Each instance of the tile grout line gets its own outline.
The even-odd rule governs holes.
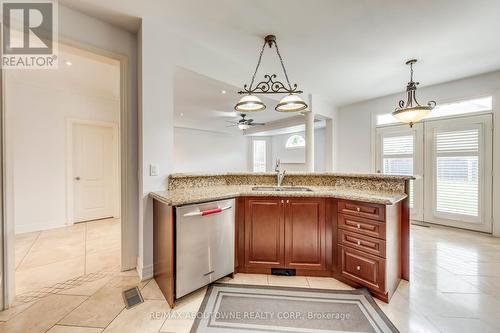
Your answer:
[[[25,260],[29,253],[31,251],[35,244],[37,242],[43,231],[40,231],[31,245],[28,250],[19,263],[15,269],[16,272],[19,267],[20,267]]]
[[[62,320],[75,310],[86,301],[87,301],[89,297],[86,297],[77,305],[72,309],[65,314],[55,323],[44,332],[47,332],[49,331],[55,326]],[[73,297],[69,295],[64,295],[62,296],[66,296]],[[37,303],[38,301],[34,302]],[[56,293],[55,295],[57,295]]]

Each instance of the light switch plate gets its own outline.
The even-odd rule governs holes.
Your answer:
[[[150,176],[159,176],[159,166],[156,164],[150,164]]]

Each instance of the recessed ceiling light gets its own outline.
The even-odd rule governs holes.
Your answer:
[[[68,66],[72,66],[72,62],[68,60],[69,61],[65,61],[65,64]]]
[[[226,90],[222,90],[221,92],[222,94],[226,94]]]

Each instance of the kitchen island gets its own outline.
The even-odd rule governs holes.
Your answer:
[[[354,287],[367,287],[373,295],[388,302],[401,279],[409,280],[409,205],[408,194],[410,177],[372,174],[300,173],[287,174],[280,188],[276,187],[276,173],[226,173],[222,174],[174,174],[169,176],[167,191],[150,193],[154,203],[154,271],[156,281],[172,307],[175,301],[176,269],[176,207],[234,198],[234,272],[273,274],[289,274],[333,277]]]

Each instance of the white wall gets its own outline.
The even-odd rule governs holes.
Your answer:
[[[373,138],[375,127],[375,115],[392,112],[400,99],[404,98],[404,91],[399,94],[391,95],[342,107],[339,108],[339,143],[339,153],[337,162],[338,170],[342,172],[375,172],[373,152],[376,146]],[[417,91],[417,96],[422,103],[432,99],[439,104],[489,95],[494,97],[493,118],[494,116],[493,167],[493,202],[500,202],[500,160],[500,103],[500,71],[481,75],[422,88]],[[494,205],[493,212],[493,234],[500,237],[500,205]]]
[[[67,84],[67,89],[61,90],[45,85],[30,84],[28,80],[39,73],[24,73],[22,78],[8,74],[6,81],[5,96],[10,144],[13,152],[13,176],[15,233],[44,230],[63,226],[68,223],[67,208],[67,178],[66,174],[67,158],[67,119],[103,121],[119,124],[119,99],[113,96],[105,97],[96,95],[93,91],[73,90]]]
[[[282,168],[288,171],[306,171],[305,156],[305,149],[303,148],[286,149],[286,142],[289,137],[295,134],[302,135],[305,139],[305,132],[300,132],[296,133],[293,133],[271,136],[271,152],[273,167],[276,160],[278,157],[281,161]],[[315,138],[314,142],[315,158],[315,172],[321,172],[326,170],[325,159],[325,128],[315,129]]]
[[[248,139],[241,135],[228,134],[187,128],[174,127],[174,165],[173,172],[225,172],[248,171]]]

